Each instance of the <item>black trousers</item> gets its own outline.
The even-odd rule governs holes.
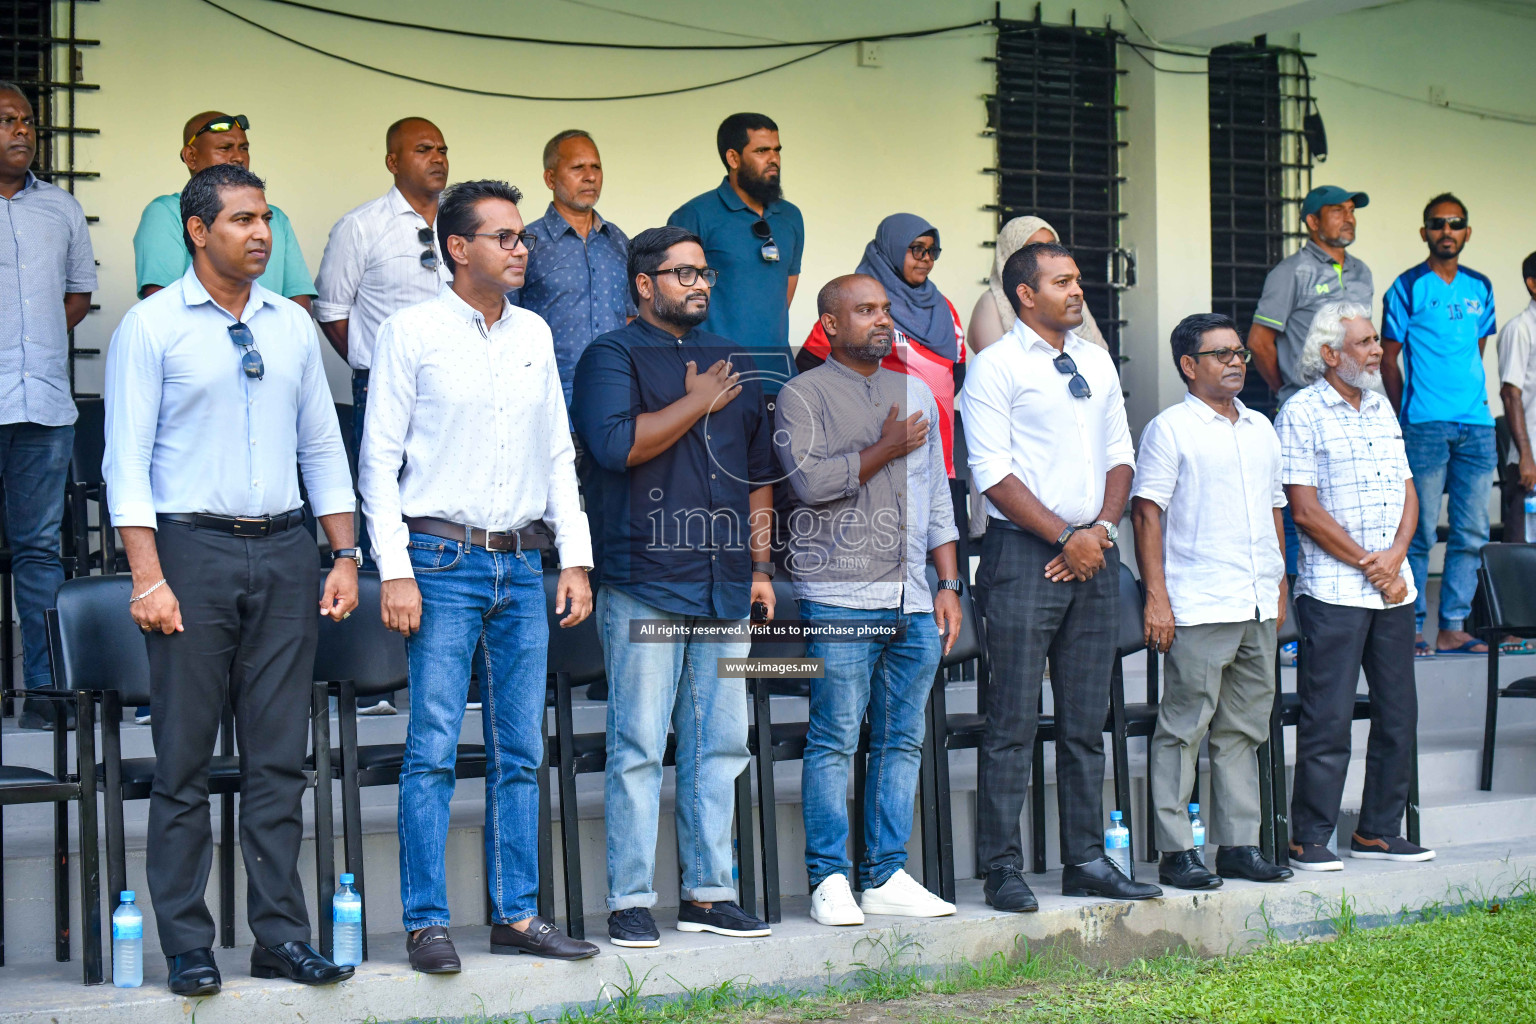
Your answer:
[[[1295,601],[1301,634],[1301,667],[1297,685],[1300,707],[1290,831],[1294,842],[1326,844],[1336,825],[1350,758],[1353,704],[1362,667],[1370,695],[1370,727],[1359,830],[1365,834],[1399,836],[1409,791],[1417,723],[1417,700],[1414,660],[1415,615],[1411,602],[1385,611],[1333,605],[1303,595]]]
[[[1109,686],[1118,640],[1119,561],[1116,549],[1105,551],[1106,566],[1089,581],[1057,583],[1045,579],[1044,568],[1059,550],[1035,536],[1003,528],[990,519],[982,545],[976,588],[985,608],[992,673],[985,706],[986,729],[978,752],[978,863],[987,869],[1024,866],[1020,820],[1028,788],[1044,670],[1050,658],[1057,735],[1056,752],[1061,855],[1064,864],[1084,864],[1103,856],[1104,727],[1108,711]]]
[[[270,946],[293,940],[309,941],[310,929],[297,864],[302,834],[301,805],[318,612],[317,549],[309,534],[296,527],[266,538],[240,538],[160,520],[157,541],[162,570],[180,605],[185,632],[146,636],[152,683],[152,730],[157,760],[148,821],[147,875],[163,951],[167,957],[214,944],[215,926],[204,897],[212,856],[207,777],[227,696],[234,708],[242,778],[239,827],[247,878],[247,915],[256,942]]]

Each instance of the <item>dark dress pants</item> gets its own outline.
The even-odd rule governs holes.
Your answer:
[[[1353,706],[1362,667],[1370,695],[1370,726],[1359,831],[1373,835],[1400,836],[1409,790],[1417,722],[1417,700],[1414,658],[1415,615],[1412,603],[1381,610],[1332,605],[1304,595],[1295,601],[1302,639],[1298,691],[1300,711],[1291,817],[1293,841],[1326,845],[1336,825],[1350,759]]]
[[[302,835],[301,805],[318,612],[317,551],[312,537],[296,527],[268,537],[241,538],[160,520],[157,539],[162,570],[180,605],[185,632],[146,636],[152,683],[152,729],[157,761],[149,812],[147,872],[163,953],[170,956],[213,944],[216,929],[204,897],[212,856],[207,777],[227,695],[234,708],[242,781],[239,806],[240,841],[246,869],[248,922],[258,944],[268,946],[311,937],[297,865]]]
[[[1032,535],[1001,527],[990,518],[982,547],[976,590],[984,603],[992,674],[985,707],[986,728],[978,755],[978,864],[986,869],[1024,866],[1020,818],[1028,789],[1043,677],[1048,658],[1052,666],[1061,853],[1064,864],[1085,864],[1103,856],[1104,727],[1108,709],[1110,679],[1117,646],[1119,559],[1115,548],[1105,551],[1105,567],[1090,580],[1056,583],[1044,578],[1044,566],[1059,553],[1056,547]]]

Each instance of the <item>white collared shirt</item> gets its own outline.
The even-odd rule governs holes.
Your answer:
[[[1368,553],[1388,549],[1395,540],[1405,505],[1406,482],[1412,477],[1398,420],[1384,396],[1364,389],[1358,411],[1325,379],[1320,379],[1292,396],[1281,408],[1276,423],[1283,454],[1283,484],[1315,487],[1320,506]],[[1388,607],[1380,591],[1370,583],[1361,569],[1332,557],[1304,531],[1300,531],[1300,557],[1295,592],[1331,604],[1373,609]],[[1409,586],[1405,602],[1412,602],[1418,593],[1406,558],[1400,573]]]
[[[240,320],[250,328],[265,371],[259,380],[244,374],[241,350],[226,330],[237,319],[214,301],[191,267],[180,279],[130,308],[119,325],[108,348],[105,390],[106,445],[103,469],[113,525],[156,527],[156,514],[203,512],[227,516],[269,516],[301,507],[297,469],[301,469],[314,515],[352,514],[356,503],[346,456],[313,322],[301,307],[254,282]]]
[[[1091,389],[1090,398],[1073,398],[1069,391],[1070,375],[1059,372],[1053,363],[1060,353],[1021,321],[1016,321],[1010,332],[975,356],[956,404],[963,418],[971,471],[978,489],[984,492],[1012,473],[1047,508],[1071,525],[1085,525],[1097,519],[1103,506],[1106,473],[1115,466],[1134,466],[1134,451],[1128,427],[1118,371],[1108,352],[1068,332],[1064,347]],[[985,506],[989,515],[1006,518],[988,499]]]
[[[432,227],[408,202],[395,186],[385,194],[348,212],[331,228],[316,280],[315,318],[323,323],[347,319],[347,361],[354,370],[370,369],[376,335],[383,320],[405,307],[429,300],[451,281],[451,274],[442,259],[435,235],[430,243],[420,241],[419,230]],[[420,255],[429,248],[437,258],[436,270],[422,266]]]
[[[592,567],[591,540],[578,492],[573,449],[550,331],[543,319],[504,300],[501,317],[492,325],[447,286],[436,297],[393,314],[380,326],[370,376],[370,392],[359,464],[363,506],[382,579],[413,578],[408,556],[409,532],[401,516],[434,518],[494,531],[516,530],[542,518],[553,531],[563,567]]]
[[[1164,511],[1163,548],[1167,592],[1177,626],[1268,619],[1278,614],[1279,586],[1286,567],[1273,512],[1287,504],[1281,481],[1281,445],[1270,421],[1234,400],[1239,416],[1235,423],[1191,393],[1182,403],[1164,410],[1146,426],[1140,441],[1133,495],[1155,502]]]
[[[1528,430],[1536,428],[1536,300],[1532,300],[1519,314],[1506,323],[1498,335],[1497,347],[1500,384],[1509,384],[1521,389],[1521,400]],[[1519,462],[1518,445],[1510,444],[1510,463]]]

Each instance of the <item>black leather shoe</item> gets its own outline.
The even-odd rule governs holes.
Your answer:
[[[199,948],[175,956],[167,957],[168,973],[167,985],[170,991],[179,996],[191,997],[217,994],[221,987],[221,975],[210,948]]]
[[[520,931],[509,925],[497,924],[491,928],[490,953],[506,955],[525,953],[556,960],[578,960],[596,956],[600,949],[592,943],[572,938],[559,931],[553,924],[538,916],[530,918],[527,931]]]
[[[429,926],[414,934],[407,933],[406,947],[409,961],[415,971],[428,974],[441,974],[460,973],[461,962],[447,929],[441,926]]]
[[[1217,874],[1224,878],[1236,878],[1259,882],[1274,882],[1286,880],[1294,876],[1291,868],[1279,866],[1265,859],[1257,846],[1219,847],[1216,859]]]
[[[984,897],[987,904],[997,909],[1009,912],[1034,912],[1038,910],[1038,902],[1019,869],[1011,867],[990,869],[984,885]]]
[[[354,967],[337,965],[320,954],[306,942],[290,941],[280,945],[268,947],[258,945],[253,948],[251,956],[251,975],[256,978],[267,979],[283,978],[306,985],[326,985],[349,979],[354,973]]]
[[[1208,870],[1192,849],[1162,854],[1158,871],[1160,883],[1187,890],[1207,890],[1219,888],[1222,884],[1222,879]]]
[[[1128,879],[1106,856],[1084,865],[1064,865],[1062,876],[1062,894],[1068,896],[1088,897],[1095,896],[1117,899],[1136,900],[1162,897],[1164,892],[1157,886]]]

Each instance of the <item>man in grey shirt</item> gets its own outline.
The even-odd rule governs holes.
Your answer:
[[[50,686],[50,668],[44,615],[64,577],[59,555],[65,479],[71,453],[76,414],[69,375],[69,333],[85,316],[98,281],[84,212],[71,194],[37,178],[29,169],[36,153],[37,123],[30,102],[15,84],[0,81],[0,491],[5,503],[5,534],[11,546],[15,591],[22,631],[24,685],[31,690]],[[43,728],[52,723],[53,707],[45,700],[27,700],[19,720],[23,728]]]
[[[1345,301],[1371,306],[1373,299],[1373,278],[1367,265],[1357,258],[1349,258],[1345,251],[1356,239],[1355,211],[1368,205],[1369,195],[1326,184],[1311,190],[1302,202],[1301,218],[1310,239],[1268,273],[1247,340],[1255,367],[1277,396],[1277,407],[1306,385],[1299,375],[1299,363],[1304,343],[1315,314],[1327,303]]]
[[[779,398],[776,450],[799,504],[789,520],[790,560],[802,620],[819,631],[808,640],[808,655],[824,660],[824,678],[813,679],[802,791],[812,918],[825,925],[862,925],[864,913],[934,918],[954,913],[955,907],[922,887],[904,869],[924,731],[923,713],[940,657],[953,645],[961,622],[953,513],[939,435],[929,430],[939,414],[933,394],[918,378],[881,368],[894,338],[890,301],[879,281],[861,274],[833,279],[818,295],[818,313],[832,350],[827,362],[788,381]],[[871,727],[865,829],[867,853],[859,869],[864,906],[854,903],[849,883],[847,778],[867,709]],[[925,565],[930,552],[940,580],[937,598],[930,594]]]

